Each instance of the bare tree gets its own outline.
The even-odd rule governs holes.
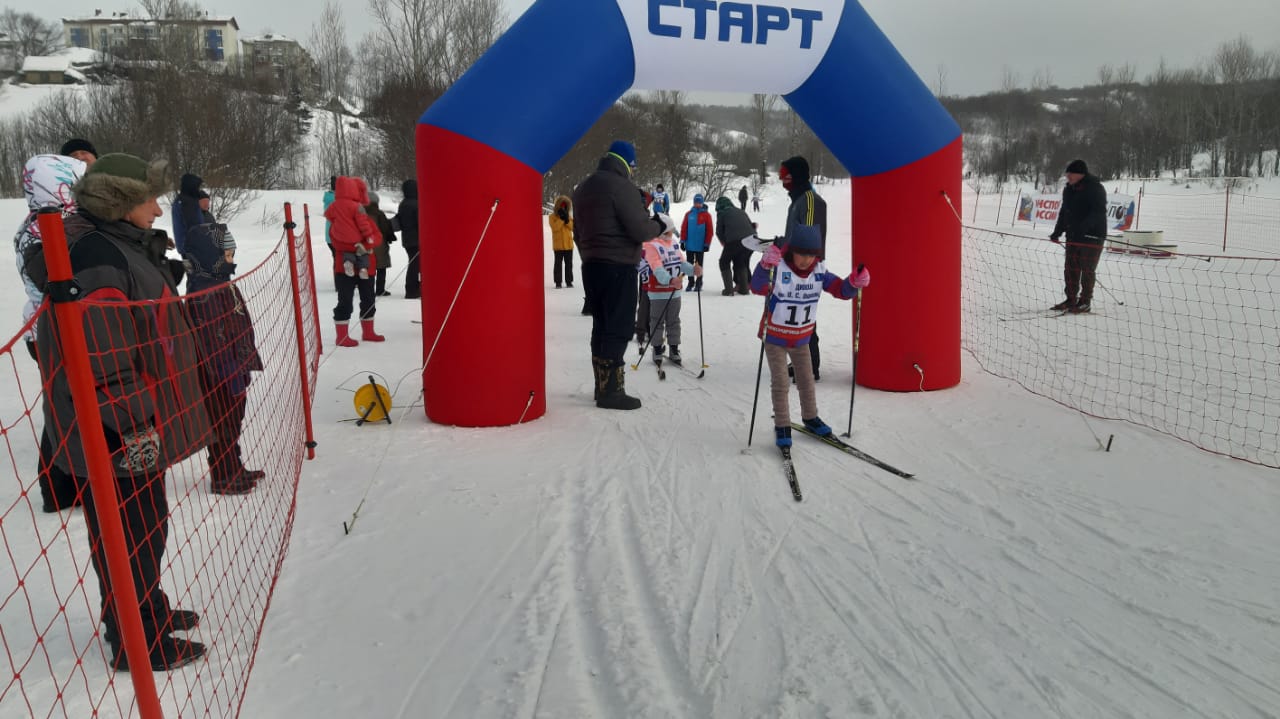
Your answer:
[[[378,27],[378,44],[385,56],[383,62],[390,71],[418,85],[429,83],[447,87],[457,80],[496,40],[508,21],[502,0],[368,0],[369,11]]]
[[[7,35],[14,44],[15,66],[20,64],[22,57],[46,55],[62,46],[62,32],[60,26],[45,20],[31,13],[21,13],[7,8],[0,16],[0,33]]]
[[[936,70],[934,91],[936,97],[941,98],[946,97],[946,84],[948,73],[946,66],[943,64],[938,64]]]
[[[758,144],[757,166],[762,177],[767,174],[767,160],[766,155],[768,151],[772,124],[772,114],[779,99],[778,95],[766,94],[753,94],[751,107],[754,133]]]
[[[319,71],[321,91],[326,99],[325,109],[329,111],[328,142],[322,145],[322,164],[330,170],[330,174],[340,174],[345,175],[350,173],[350,156],[347,146],[345,125],[346,110],[343,98],[347,96],[350,88],[354,59],[348,46],[341,8],[334,0],[327,0],[319,19],[312,27],[309,43],[311,52]]]

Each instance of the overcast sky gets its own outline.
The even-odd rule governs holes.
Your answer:
[[[1189,3],[1160,0],[1077,0],[1066,2],[919,0],[863,0],[863,6],[927,84],[936,91],[939,65],[945,67],[944,92],[953,95],[979,94],[1001,88],[1005,66],[1017,74],[1025,86],[1039,69],[1048,68],[1054,83],[1067,88],[1095,82],[1099,65],[1133,63],[1141,81],[1164,56],[1174,67],[1190,67],[1211,56],[1219,45],[1244,33],[1259,50],[1280,50],[1280,0],[1223,0]],[[323,6],[322,0],[304,0],[287,3],[255,0],[208,0],[201,5],[215,14],[234,15],[244,35],[259,34],[268,30],[292,36],[305,44],[313,22]],[[0,0],[0,5],[53,18],[93,14],[94,9],[140,11],[137,2],[98,0]],[[339,0],[349,26],[351,45],[374,28],[366,16],[366,0]],[[513,22],[534,0],[505,0]],[[567,28],[561,41],[572,42],[573,29]],[[709,95],[703,101],[739,99]]]

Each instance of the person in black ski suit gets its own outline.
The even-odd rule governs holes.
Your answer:
[[[1090,313],[1092,295],[1096,280],[1096,270],[1107,234],[1107,193],[1099,178],[1089,173],[1085,161],[1077,159],[1068,164],[1065,172],[1067,180],[1057,221],[1049,239],[1057,243],[1065,232],[1067,242],[1066,246],[1064,274],[1066,299],[1051,308],[1074,313]]]
[[[636,163],[635,147],[626,141],[614,141],[594,172],[582,181],[575,190],[572,199],[575,210],[575,241],[582,258],[582,283],[593,319],[591,346],[597,406],[602,408],[632,410],[641,407],[640,399],[625,394],[625,350],[633,335],[638,286],[638,267],[642,254],[642,243],[673,229],[668,223],[649,216],[637,187],[630,179]]]
[[[402,184],[403,199],[399,205],[396,216],[399,225],[403,247],[408,257],[408,266],[406,270],[405,299],[419,299],[421,295],[421,280],[419,254],[419,237],[418,184],[416,180],[405,180]]]
[[[719,266],[725,288],[721,294],[728,297],[736,293],[744,296],[750,293],[751,258],[752,250],[743,245],[743,240],[756,234],[756,230],[747,213],[734,205],[728,197],[722,196],[716,200],[716,213],[715,234],[722,244]]]

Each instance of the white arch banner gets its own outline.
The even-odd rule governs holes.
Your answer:
[[[616,0],[624,17],[635,53],[635,79],[632,89],[706,90],[787,95],[803,84],[818,66],[830,47],[845,6],[844,0],[790,0],[784,4],[759,4],[710,0]]]

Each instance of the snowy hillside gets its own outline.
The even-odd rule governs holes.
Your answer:
[[[335,351],[329,324],[315,410],[319,458],[303,466],[293,544],[271,606],[243,713],[246,717],[725,717],[1063,717],[1258,717],[1280,715],[1280,617],[1277,613],[1280,477],[1273,471],[1216,457],[1140,427],[1091,420],[980,372],[966,356],[964,381],[954,389],[925,394],[857,390],[852,443],[918,475],[910,483],[800,436],[793,451],[806,501],[792,502],[770,439],[767,388],[751,451],[745,452],[757,366],[759,297],[720,297],[718,272],[708,272],[707,292],[684,303],[686,362],[709,364],[704,380],[673,371],[661,382],[649,365],[627,375],[628,389],[645,403],[638,412],[595,409],[580,289],[553,290],[547,263],[547,416],[519,427],[464,429],[429,424],[415,403],[422,346],[417,302],[404,300],[401,280],[378,303],[377,323],[388,342]],[[824,366],[817,394],[823,417],[843,432],[849,404],[852,306],[827,297],[820,306]],[[371,371],[395,389],[394,425],[353,426],[352,392]],[[822,186],[830,205],[832,269],[849,270],[847,183]],[[234,226],[245,266],[275,247],[280,226]],[[776,184],[767,186],[761,234],[780,232],[787,203]],[[319,192],[265,192],[247,218],[274,212],[282,200],[319,204]],[[0,296],[16,328],[20,295],[14,282]],[[16,226],[21,203],[0,200],[0,214]],[[1101,451],[1092,434],[1116,436],[1111,452]],[[398,246],[392,276],[405,266]],[[335,298],[321,295],[322,317]],[[486,351],[504,352],[501,336]]]

